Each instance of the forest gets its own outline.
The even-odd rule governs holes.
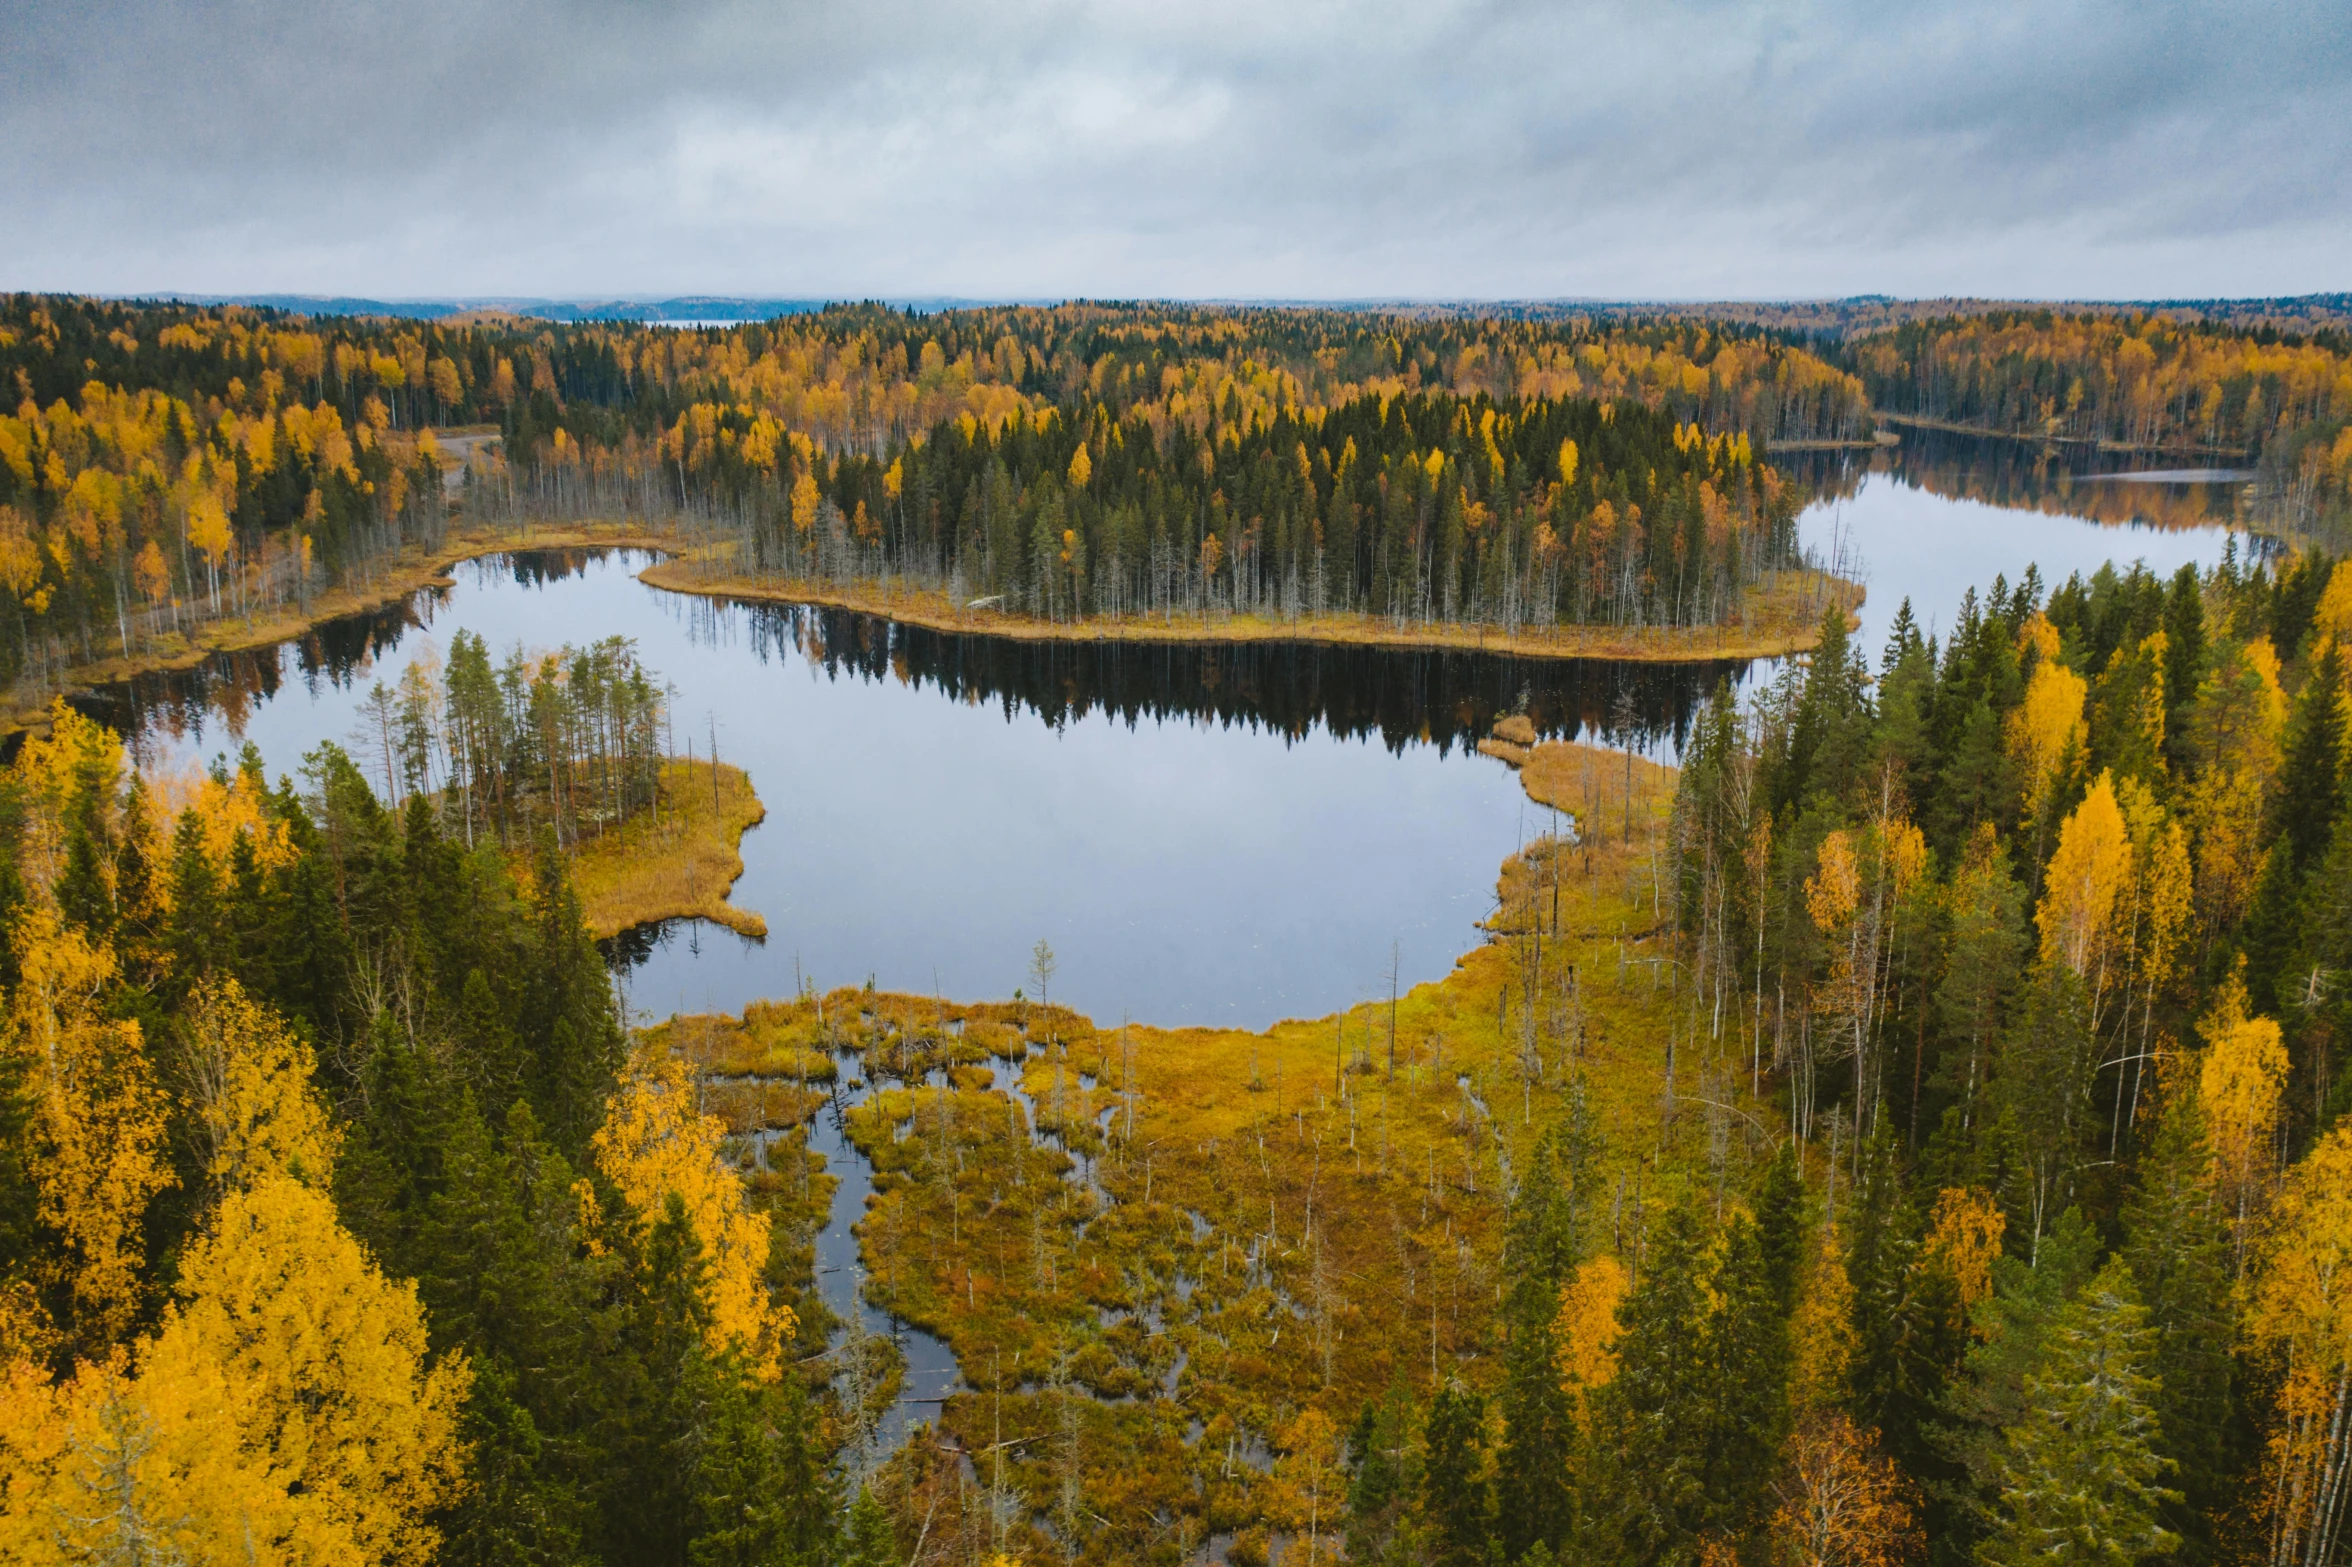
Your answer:
[[[490,530],[556,519],[690,524],[767,569],[954,581],[1039,614],[1120,613],[1158,603],[1261,603],[1502,624],[1529,617],[1688,625],[1736,614],[1749,581],[1792,560],[1784,525],[1799,499],[1762,459],[1771,442],[1867,438],[1869,415],[1857,380],[1769,333],[1677,322],[1580,325],[1418,320],[1336,311],[1082,305],[916,314],[867,305],[702,332],[488,316],[431,323],[19,295],[0,300],[0,370],[16,402],[0,426],[0,674],[57,681],[100,661],[176,656],[209,626],[300,618],[442,548],[453,507]]]
[[[2162,313],[2102,312],[2061,313],[2042,308],[1906,321],[1851,337],[1836,358],[1861,378],[1878,410],[1992,432],[2218,460],[2261,469],[2259,500],[2267,524],[2304,534],[2338,534],[2352,515],[2352,342],[2340,321],[2306,332],[2199,322]]]
[[[61,707],[0,778],[5,830],[5,1293],[0,1540],[10,1559],[885,1563],[1366,1560],[1449,1563],[2339,1560],[2352,1407],[2352,1144],[2339,975],[2351,957],[2351,567],[2306,554],[2159,579],[2134,571],[1972,592],[1939,644],[1904,614],[1874,661],[1827,615],[1819,648],[1739,704],[1720,694],[1677,771],[1499,724],[1492,742],[1536,803],[1574,818],[1505,864],[1487,939],[1443,982],[1265,1032],[1101,1026],[1054,1003],[1050,950],[1010,1002],[807,989],[744,1013],[625,1031],[548,816],[522,869],[473,819],[446,750],[396,808],[332,745],[274,784],[252,756],[185,777],[134,771],[113,735]],[[867,1300],[952,1347],[962,1381],[901,1447],[879,1437],[902,1372],[894,1345],[827,1311],[809,1244],[839,1172],[812,1145],[829,1116],[875,1168],[858,1239]]]
[[[255,750],[183,773],[135,768],[118,737],[59,702],[0,775],[0,1560],[1012,1567],[1021,1563],[1805,1564],[2342,1561],[2352,1421],[2352,563],[2288,546],[2177,573],[1996,581],[1864,650],[1833,606],[1813,647],[1741,696],[1721,681],[1677,767],[1553,739],[1509,713],[1479,748],[1516,769],[1538,829],[1501,868],[1482,938],[1444,979],[1264,1030],[1113,1026],[1057,1003],[1049,948],[1009,1000],[806,985],[739,1014],[630,1027],[582,905],[600,845],[627,853],[675,804],[667,691],[625,642],[503,652],[470,635],[367,699],[366,731],[271,780]],[[777,578],[936,582],[1042,620],[1209,612],[1709,625],[1791,556],[1801,485],[1765,459],[1771,444],[1866,435],[1875,377],[1909,380],[1925,418],[2239,452],[2336,484],[2342,345],[2118,315],[1954,318],[1813,346],[1764,328],[1087,306],[913,315],[869,306],[698,333],[611,323],[301,321],[254,311],[16,298],[0,314],[20,411],[0,424],[0,545],[19,675],[187,645],[208,617],[270,624],[479,522],[651,514]],[[864,1301],[952,1352],[955,1386],[906,1406],[907,1351],[826,1302],[815,1241],[840,1182],[825,1136],[872,1169],[854,1241]],[[710,767],[712,822],[757,820]]]

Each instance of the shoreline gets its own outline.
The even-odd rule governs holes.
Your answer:
[[[61,679],[32,686],[21,681],[0,695],[0,738],[47,729],[51,703],[150,674],[192,669],[214,654],[243,652],[295,640],[330,622],[378,610],[428,588],[455,586],[450,569],[466,561],[518,550],[586,547],[646,549],[670,553],[678,547],[673,536],[643,526],[590,524],[463,532],[453,527],[436,550],[385,562],[366,585],[338,587],[313,596],[306,605],[259,617],[223,617],[128,656],[117,654],[68,668]]]
[[[672,758],[662,763],[660,792],[666,808],[659,818],[640,816],[608,834],[578,842],[568,853],[572,882],[591,936],[600,941],[672,920],[701,918],[749,938],[764,939],[768,932],[763,916],[730,902],[732,888],[746,871],[740,845],[744,834],[764,821],[767,813],[745,770],[731,764],[696,761]]]
[[[2060,435],[2040,432],[1999,429],[1924,416],[1873,410],[1875,418],[1886,423],[1972,437],[2020,442],[2033,445],[2083,447],[2110,454],[2228,457],[2251,463],[2255,454],[2247,449],[2196,444],[2150,446],[2095,437]]]
[[[1807,651],[1817,644],[1819,609],[1834,597],[1852,614],[1865,598],[1864,585],[1809,569],[1784,571],[1771,586],[1748,590],[1748,623],[1699,628],[1569,626],[1543,631],[1505,632],[1485,625],[1399,625],[1382,617],[1354,612],[1290,621],[1247,615],[1050,622],[985,608],[959,606],[937,590],[853,587],[803,580],[768,582],[729,575],[701,576],[690,543],[669,529],[633,523],[578,523],[490,529],[451,529],[437,549],[381,564],[366,584],[323,591],[302,606],[261,617],[223,618],[125,657],[119,653],[68,668],[61,680],[16,685],[0,696],[0,738],[45,729],[52,702],[149,675],[193,668],[215,654],[250,651],[298,639],[326,623],[384,608],[425,589],[455,586],[449,571],[465,561],[527,549],[636,548],[664,557],[638,573],[639,581],[668,592],[753,603],[793,603],[866,613],[944,633],[989,636],[1013,641],[1166,645],[1259,643],[1487,653],[1535,659],[1586,659],[1652,663],[1758,660]]]
[[[862,613],[947,634],[984,636],[1013,641],[1166,645],[1280,643],[1409,651],[1461,651],[1540,659],[1586,659],[1660,663],[1753,660],[1809,651],[1819,641],[1819,609],[1829,595],[1842,601],[1850,616],[1863,600],[1862,585],[1814,571],[1784,573],[1764,624],[1682,629],[1577,626],[1552,631],[1507,633],[1486,626],[1398,625],[1370,614],[1331,615],[1288,621],[1241,614],[1219,618],[1050,621],[958,604],[935,589],[887,591],[796,579],[768,582],[733,576],[698,576],[693,560],[674,554],[638,573],[639,580],[664,591],[739,602],[807,605]]]

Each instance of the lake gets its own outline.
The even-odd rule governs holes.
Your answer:
[[[1102,1021],[1261,1026],[1366,999],[1440,976],[1479,938],[1500,861],[1549,823],[1503,765],[1473,750],[1498,715],[1525,710],[1547,734],[1593,738],[1671,757],[1716,681],[1759,678],[1771,666],[1610,664],[1367,649],[1030,643],[943,634],[843,612],[713,602],[645,587],[635,551],[507,555],[458,567],[454,586],[288,644],[102,693],[90,710],[127,731],[145,762],[186,766],[250,740],[276,775],[324,740],[352,743],[365,690],[465,628],[501,652],[625,634],[672,688],[677,740],[747,768],[770,814],[747,838],[735,901],[768,920],[764,944],[695,923],[633,934],[615,946],[634,1015],[738,1009],[811,980],[983,999],[1021,987],[1039,939],[1059,955],[1053,995]],[[2158,571],[2219,560],[2230,536],[2225,512],[2188,509],[2178,492],[2227,486],[2093,480],[2066,473],[2020,494],[2016,475],[1884,458],[1840,472],[1800,525],[1808,549],[1856,569],[1870,587],[1859,638],[1874,660],[1904,596],[1926,627],[1948,625],[1961,590],[2039,563],[2045,581],[2139,558]],[[2151,520],[2100,522],[2062,509],[2133,515],[2117,491],[2147,493]]]

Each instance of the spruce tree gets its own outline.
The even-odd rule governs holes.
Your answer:
[[[2028,1404],[2027,1378],[2042,1358],[2044,1344],[2060,1311],[2072,1300],[2097,1267],[2098,1239],[2077,1208],[2068,1208],[2043,1237],[2031,1260],[2006,1254],[1992,1259],[1993,1294],[1978,1307],[1979,1338],[1967,1351],[1963,1371],[1941,1399],[1931,1436],[1945,1475],[1932,1502],[1938,1525],[1932,1540],[1938,1562],[1965,1561],[1994,1525],[2003,1432],[2024,1418]]]
[[[1594,1398],[1594,1442],[1581,1555],[1621,1560],[1672,1561],[1687,1559],[1710,1520],[1709,1447],[1718,1427],[1712,1400],[1718,1389],[1709,1351],[1709,1305],[1702,1268],[1704,1247],[1695,1214],[1680,1204],[1669,1211],[1647,1245],[1638,1282],[1619,1310],[1618,1373]]]
[[[1386,1559],[1391,1550],[1409,1541],[1409,1516],[1422,1491],[1421,1416],[1409,1389],[1400,1380],[1378,1399],[1366,1405],[1350,1430],[1348,1445],[1350,1470],[1348,1548],[1350,1559],[1367,1562]]]
[[[1740,1538],[1760,1530],[1769,1509],[1769,1487],[1791,1422],[1788,1392],[1790,1360],[1789,1309],[1783,1291],[1793,1296],[1793,1277],[1784,1282],[1756,1224],[1736,1214],[1725,1225],[1710,1291],[1715,1299],[1703,1348],[1710,1380],[1703,1403],[1712,1428],[1704,1444],[1705,1533]]]
[[[2324,851],[2342,798],[2345,739],[2345,667],[2334,639],[2327,640],[2312,663],[2290,710],[2271,823],[2297,870],[2307,869]]]
[[[1514,1560],[1541,1541],[1556,1551],[1566,1543],[1574,1526],[1571,1468],[1577,1435],[1559,1369],[1555,1327],[1561,1288],[1582,1258],[1584,1205],[1591,1201],[1595,1141],[1583,1095],[1573,1094],[1570,1119],[1538,1140],[1516,1199],[1507,1235],[1504,1271],[1510,1281],[1503,1314],[1506,1334],[1502,1401],[1505,1429],[1496,1493],[1499,1539]]]
[[[902,1567],[894,1534],[887,1514],[868,1488],[861,1486],[849,1511],[837,1567]],[[696,1561],[699,1567],[704,1558],[698,1555]]]
[[[2233,1299],[2230,1234],[2211,1187],[2203,1115],[2192,1086],[2184,1084],[2165,1107],[2123,1216],[2126,1240],[2120,1254],[2138,1283],[2153,1336],[2151,1405],[2161,1436],[2160,1451],[2175,1464],[2185,1502],[2163,1509],[2164,1522],[2184,1539],[2178,1558],[2191,1563],[2211,1560],[2216,1543],[2212,1526],[2246,1467],[2246,1425],[2237,1388],[2237,1318]]]
[[[1481,1567],[1488,1557],[1493,1521],[1492,1497],[1485,1474],[1483,1444],[1485,1398],[1458,1383],[1450,1383],[1432,1399],[1424,1437],[1422,1510],[1430,1536],[1431,1560],[1440,1567]]]
[[[827,1560],[832,1537],[833,1491],[814,1452],[813,1420],[798,1381],[788,1378],[776,1388],[765,1388],[729,1359],[697,1354],[690,1361],[690,1387],[699,1411],[694,1430],[689,1561],[695,1567],[793,1567]],[[888,1517],[869,1490],[860,1487],[840,1556],[843,1567],[904,1567]]]
[[[2035,1567],[2058,1560],[2122,1567],[2176,1548],[2179,1537],[2161,1526],[2160,1512],[2182,1498],[2161,1483],[2173,1465],[2160,1451],[2151,1366],[2155,1342],[2128,1266],[2116,1258],[2059,1313],[2039,1363],[2025,1381],[2027,1404],[2023,1420],[2007,1429],[1997,1470],[1999,1520],[1978,1553],[1986,1567]]]

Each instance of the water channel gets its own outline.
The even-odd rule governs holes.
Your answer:
[[[1716,681],[1762,679],[1772,665],[1635,666],[1353,649],[1051,645],[943,635],[847,613],[721,603],[657,591],[635,580],[647,557],[621,550],[498,556],[457,568],[454,586],[285,644],[103,692],[88,702],[151,765],[188,766],[250,741],[276,775],[324,740],[367,754],[358,707],[367,690],[469,629],[500,653],[625,634],[673,689],[678,736],[747,768],[770,816],[744,840],[746,872],[733,897],[769,921],[764,944],[701,925],[639,933],[616,944],[616,968],[634,1017],[727,1010],[815,985],[859,984],[972,999],[1010,994],[1041,937],[1061,955],[1056,995],[1097,1018],[1253,1026],[1326,1012],[1386,991],[1391,963],[1404,986],[1441,976],[1475,940],[1501,859],[1543,829],[1508,770],[1473,749],[1501,713],[1526,711],[1541,730],[1672,756]],[[2159,572],[2218,561],[2232,539],[2238,484],[2091,474],[2030,450],[1920,442],[1894,455],[1823,461],[1811,477],[1832,493],[1800,521],[1805,547],[1869,584],[1858,641],[1874,658],[1903,599],[1928,629],[1948,625],[1962,590],[2038,565],[2045,584],[2138,559]],[[893,1321],[860,1296],[857,1235],[872,1172],[846,1136],[846,1115],[874,1092],[856,1056],[846,1055],[808,1139],[840,1181],[816,1244],[817,1286],[838,1320],[896,1341],[906,1365],[901,1401],[873,1435],[883,1450],[960,1384],[945,1343]],[[1018,1062],[998,1062],[994,1086],[1025,1107]],[[1070,1176],[1099,1192],[1082,1160]]]

